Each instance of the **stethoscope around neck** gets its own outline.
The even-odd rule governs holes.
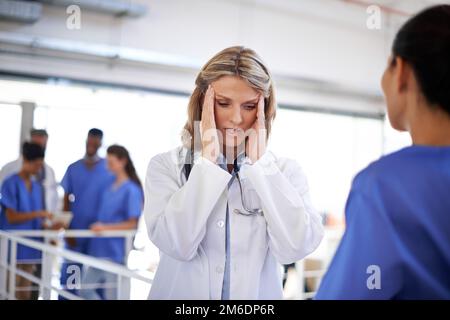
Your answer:
[[[234,209],[233,212],[239,214],[247,216],[258,215],[263,215],[262,209],[258,208],[253,209],[246,206],[245,201],[244,194],[241,181],[239,174],[240,169],[240,165],[238,163],[236,157],[233,164],[233,170],[237,179],[239,187],[240,193],[241,203],[244,211],[238,209]],[[187,181],[189,177],[192,168],[193,158],[193,151],[187,152],[185,161],[183,169],[186,180]]]

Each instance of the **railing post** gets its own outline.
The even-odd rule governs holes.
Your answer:
[[[15,240],[11,240],[11,250],[10,263],[9,284],[9,299],[11,300],[15,300],[16,284],[16,274],[17,260],[16,262],[17,254],[17,243]]]
[[[129,253],[130,253],[132,249],[133,241],[134,234],[132,235],[126,235],[125,240],[125,257],[127,257]],[[127,261],[125,261],[125,264],[127,264]]]
[[[117,288],[117,299],[120,300],[129,300],[130,298],[130,279],[126,276],[118,275]]]
[[[117,298],[120,300],[129,300],[130,298],[131,283],[131,279],[127,277],[118,276],[118,284],[117,289],[118,293]],[[124,258],[128,257],[128,255],[131,251],[132,250],[134,234],[128,234],[125,238],[125,256]],[[126,267],[127,265],[127,261],[125,260],[124,262]]]
[[[51,287],[52,273],[52,255],[45,251],[42,253],[42,257],[41,264],[42,262],[41,271],[41,278],[40,293],[43,299],[46,300],[50,300],[51,298],[51,291],[49,288]],[[50,240],[48,236],[47,235],[44,239],[45,244],[47,245],[51,245]]]
[[[304,267],[304,260],[300,260],[295,263],[298,279],[298,290],[297,299],[302,300],[306,299],[305,298],[305,286]]]
[[[8,290],[7,285],[8,263],[8,238],[5,236],[0,236],[0,295],[2,299],[6,299]]]

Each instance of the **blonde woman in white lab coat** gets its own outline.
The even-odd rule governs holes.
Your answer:
[[[183,146],[156,156],[149,163],[145,188],[145,206],[144,211],[149,237],[160,250],[160,261],[149,295],[149,299],[282,299],[282,276],[280,264],[288,264],[300,260],[316,249],[324,235],[321,218],[311,204],[306,177],[299,166],[293,159],[279,158],[267,150],[266,146],[275,112],[275,101],[273,83],[269,71],[254,51],[243,47],[230,47],[216,54],[201,70],[196,80],[196,87],[191,96],[188,108],[188,118],[183,135]]]

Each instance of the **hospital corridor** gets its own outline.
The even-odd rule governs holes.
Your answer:
[[[115,0],[88,1],[0,0],[0,300],[63,300],[265,300],[450,300],[450,61],[450,1],[426,0]]]

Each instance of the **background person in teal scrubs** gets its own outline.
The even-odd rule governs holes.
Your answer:
[[[354,180],[346,207],[346,230],[340,245],[316,296],[317,299],[450,299],[450,5],[439,5],[423,11],[408,21],[399,31],[394,42],[391,56],[382,80],[382,87],[386,97],[389,119],[395,129],[409,132],[412,138],[413,145],[380,159],[358,174]]]
[[[97,153],[102,144],[103,132],[98,129],[94,128],[89,131],[86,143],[86,153],[84,157],[69,166],[63,178],[61,184],[65,191],[64,202],[64,211],[73,211],[73,219],[70,225],[69,229],[89,229],[90,225],[96,221],[101,196],[108,184],[114,178],[107,169],[105,159],[99,157]],[[89,238],[67,238],[67,248],[87,255]],[[72,275],[68,269],[69,265],[74,265],[81,270],[82,266],[79,264],[65,262],[62,267],[61,274],[61,285],[66,286],[68,277]],[[70,290],[73,294],[77,292],[76,290]]]
[[[108,148],[107,153],[107,161],[109,170],[114,174],[115,180],[110,183],[102,195],[97,218],[97,222],[91,225],[90,229],[96,232],[101,232],[107,230],[132,230],[136,229],[138,220],[141,214],[143,203],[143,193],[141,184],[132,161],[127,150],[123,146],[113,145]],[[99,299],[103,296],[105,299],[112,300],[116,299],[117,275],[90,267],[84,272],[82,284],[105,284],[112,287],[104,290],[84,289],[80,291],[81,296],[87,299]],[[88,254],[95,257],[102,258],[121,264],[126,263],[126,259],[128,252],[125,252],[125,242],[124,238],[103,238],[99,237],[91,239],[88,248]]]
[[[26,142],[22,146],[23,163],[19,173],[13,174],[4,180],[1,191],[1,200],[2,214],[0,218],[1,229],[6,230],[42,230],[44,219],[51,217],[51,213],[44,210],[44,206],[42,188],[41,184],[31,178],[40,171],[43,165],[44,153],[44,149],[39,145]],[[22,245],[18,245],[17,250],[17,255],[18,269],[28,273],[33,274],[37,263],[40,263],[41,257],[40,251]],[[27,300],[31,299],[32,290],[27,289],[16,292],[16,298],[22,300]],[[20,276],[16,276],[16,287],[24,287],[28,288],[32,285],[31,281]]]

